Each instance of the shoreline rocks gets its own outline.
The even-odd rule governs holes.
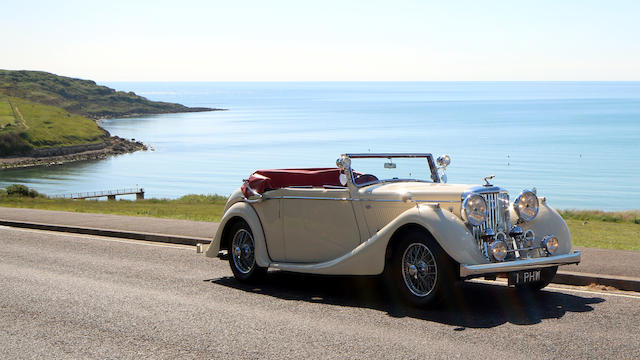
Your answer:
[[[149,150],[142,142],[124,139],[117,136],[112,136],[106,141],[101,143],[49,148],[37,149],[27,156],[17,156],[0,158],[0,169],[22,168],[40,166],[51,166],[66,163],[87,160],[96,160],[106,158],[110,156]]]

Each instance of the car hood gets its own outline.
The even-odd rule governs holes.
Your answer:
[[[364,187],[359,190],[360,198],[379,199],[396,199],[401,198],[403,194],[410,193],[414,200],[432,200],[437,203],[440,200],[453,200],[460,201],[462,194],[470,190],[478,187],[478,185],[462,184],[431,183],[415,182],[394,182],[388,183],[376,184]]]
[[[389,183],[374,184],[359,189],[359,195],[361,199],[374,201],[379,200],[383,201],[388,200],[401,200],[408,192],[412,199],[417,201],[439,203],[442,208],[446,209],[459,216],[460,216],[461,205],[463,194],[481,189],[495,189],[500,190],[500,188],[494,187],[487,188],[476,184],[457,184],[435,183],[413,182],[395,182]]]

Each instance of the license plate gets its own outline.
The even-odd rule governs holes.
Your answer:
[[[513,272],[509,273],[508,278],[508,284],[513,285],[524,284],[539,281],[541,276],[541,270],[530,270],[528,271],[523,271]]]

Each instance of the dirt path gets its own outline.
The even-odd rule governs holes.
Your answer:
[[[25,128],[25,129],[29,129],[29,127],[23,117],[19,110],[18,106],[16,104],[9,102],[14,112],[14,117],[17,117]]]

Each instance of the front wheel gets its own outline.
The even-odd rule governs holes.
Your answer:
[[[427,234],[419,231],[411,231],[404,235],[402,239],[393,247],[390,261],[385,272],[387,283],[393,294],[403,302],[416,306],[423,306],[432,305],[442,301],[455,285],[456,279],[452,260],[433,238]]]
[[[229,244],[229,261],[231,269],[236,279],[243,282],[256,282],[262,279],[266,273],[268,269],[258,266],[255,260],[255,243],[252,232],[248,224],[243,220],[234,225],[230,232],[233,236]]]

